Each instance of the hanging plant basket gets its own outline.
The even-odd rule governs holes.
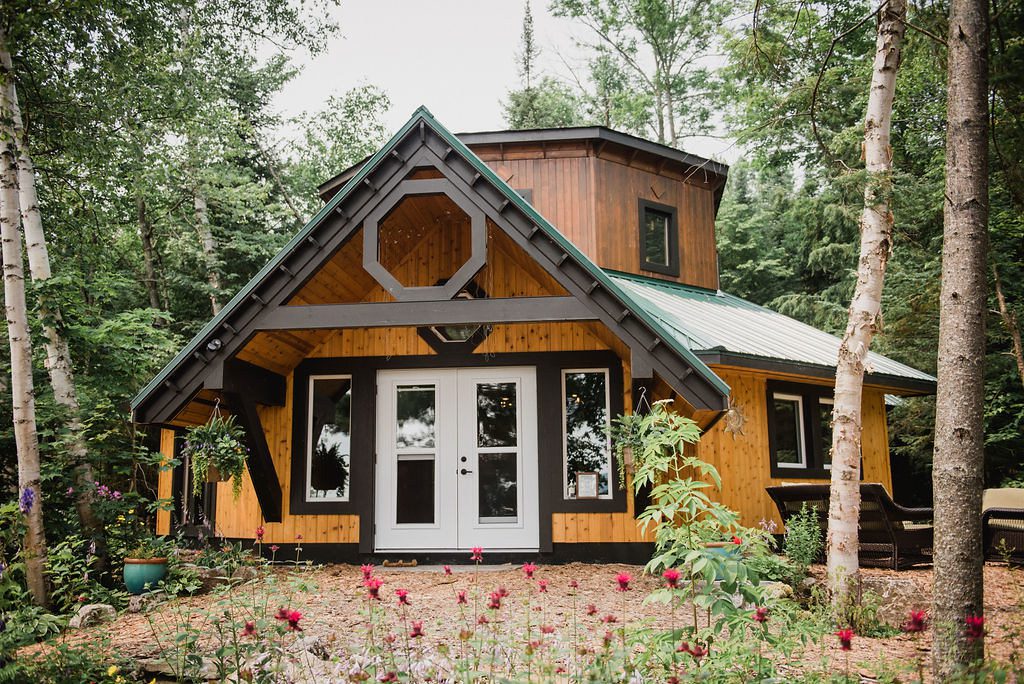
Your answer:
[[[244,432],[234,421],[234,416],[223,417],[220,412],[219,405],[214,408],[214,413],[206,424],[190,428],[186,437],[183,454],[188,460],[192,474],[193,490],[196,494],[200,493],[205,483],[221,482],[231,480],[234,497],[239,497],[248,454]]]

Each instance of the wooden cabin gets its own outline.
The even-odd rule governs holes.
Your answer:
[[[161,472],[158,492],[175,504],[157,517],[160,534],[206,525],[221,537],[248,540],[264,525],[264,543],[289,548],[301,538],[306,557],[344,562],[380,558],[461,556],[469,548],[549,559],[646,559],[652,548],[634,521],[638,503],[619,480],[606,430],[610,418],[668,397],[706,431],[697,449],[722,475],[721,499],[752,525],[775,516],[766,485],[828,480],[831,400],[838,338],[720,291],[714,221],[728,171],[724,165],[601,127],[453,135],[422,108],[377,154],[320,186],[325,206],[132,402],[136,422],[160,429],[162,453],[177,457],[186,427],[205,422],[216,404],[235,415],[246,430],[250,456],[242,495],[234,500],[228,484],[209,484],[199,496],[192,495],[187,464]],[[891,486],[885,396],[932,393],[934,377],[872,353],[863,404],[863,478]]]

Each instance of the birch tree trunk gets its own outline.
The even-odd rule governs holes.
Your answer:
[[[987,4],[981,0],[952,0],[950,7],[948,46],[946,177],[937,377],[936,418],[933,464],[934,510],[933,669],[937,681],[946,681],[953,670],[983,655],[983,638],[970,638],[965,631],[965,617],[983,615],[983,559],[981,519],[984,443],[984,368],[987,306],[986,279],[988,204],[988,105],[987,50],[989,45]]]
[[[10,348],[14,429],[18,461],[19,487],[19,502],[26,519],[27,530],[23,546],[28,589],[36,605],[47,606],[48,598],[44,572],[46,561],[46,542],[43,524],[39,450],[36,428],[31,343],[27,311],[20,231],[21,220],[18,190],[18,165],[12,106],[8,96],[12,73],[6,64],[0,63],[3,81],[0,91],[0,241],[2,245],[5,308]],[[0,26],[0,44],[6,45],[6,31]]]
[[[61,333],[62,317],[59,307],[51,303],[49,298],[43,290],[37,299],[45,337],[46,365],[56,402],[67,411],[68,449],[72,465],[76,511],[85,533],[96,545],[96,558],[100,567],[106,564],[105,537],[102,523],[93,510],[94,477],[85,442],[70,350],[66,340]],[[5,40],[0,39],[0,65],[7,76],[4,86],[17,150],[19,205],[31,277],[34,282],[46,282],[52,275],[36,188],[34,165],[29,152],[14,78],[12,59]]]
[[[211,291],[209,296],[213,315],[216,316],[220,311],[222,306],[219,294],[221,289],[219,274],[217,270],[217,245],[210,226],[207,202],[204,194],[197,188],[194,192],[194,208],[196,225],[200,235],[207,272],[207,281]]]
[[[831,491],[827,540],[829,574],[834,606],[838,615],[849,604],[852,586],[859,582],[858,533],[862,416],[861,412],[865,361],[872,339],[880,324],[881,302],[885,271],[892,245],[893,216],[890,209],[892,190],[892,153],[890,143],[890,127],[897,71],[900,63],[907,8],[905,0],[888,0],[879,8],[876,47],[868,100],[863,150],[867,175],[860,227],[861,240],[855,291],[849,310],[848,324],[838,353],[833,416]]]

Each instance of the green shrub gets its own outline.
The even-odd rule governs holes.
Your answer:
[[[786,525],[785,546],[785,552],[788,558],[795,564],[796,578],[799,579],[805,576],[811,564],[819,558],[823,547],[822,534],[816,507],[808,507],[805,502],[800,511],[789,519]]]

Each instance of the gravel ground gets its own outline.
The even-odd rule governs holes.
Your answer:
[[[632,622],[642,619],[667,628],[673,619],[657,604],[642,605],[642,596],[661,585],[659,578],[644,576],[640,566],[574,564],[539,567],[535,578],[548,581],[548,593],[540,601],[536,581],[526,580],[519,566],[456,566],[448,576],[438,567],[400,568],[374,568],[375,575],[384,580],[381,596],[393,605],[395,588],[409,591],[408,620],[423,620],[428,644],[456,638],[463,619],[472,621],[473,600],[463,614],[456,602],[456,591],[477,586],[482,596],[501,586],[509,591],[504,605],[513,607],[520,620],[529,596],[535,610],[531,623],[554,625],[560,632],[571,629],[574,601],[569,581],[577,581],[576,612],[581,637],[596,639],[608,628],[600,619],[608,614]],[[285,591],[282,602],[303,613],[302,623],[305,637],[320,637],[328,642],[360,640],[366,635],[365,618],[360,615],[366,604],[359,566],[335,565],[311,568],[303,575],[316,588],[290,595]],[[196,612],[209,607],[215,599],[208,595],[176,600],[157,608],[148,615],[126,613],[110,624],[68,632],[61,638],[69,642],[97,642],[107,639],[111,648],[136,659],[159,655],[152,626],[169,629],[180,619],[202,620]],[[985,569],[987,648],[990,655],[1004,661],[1024,646],[1024,571],[989,564]],[[849,657],[850,668],[869,681],[885,673],[887,663],[913,664],[920,657],[927,664],[931,645],[930,631],[920,635],[899,635],[886,638],[855,637]],[[795,669],[815,669],[826,658],[837,664],[846,661],[834,637],[829,637],[787,665]],[[930,596],[931,570],[892,571],[866,568],[865,574],[910,578],[919,585],[924,598]],[[632,592],[616,592],[615,575],[623,571],[633,575]],[[588,603],[598,608],[594,616],[585,615]],[[688,624],[686,615],[675,615],[678,625]],[[206,623],[203,631],[212,635],[214,624]],[[822,577],[825,569],[818,567],[813,572]],[[251,593],[252,587],[236,590]],[[483,600],[477,610],[484,612]]]

